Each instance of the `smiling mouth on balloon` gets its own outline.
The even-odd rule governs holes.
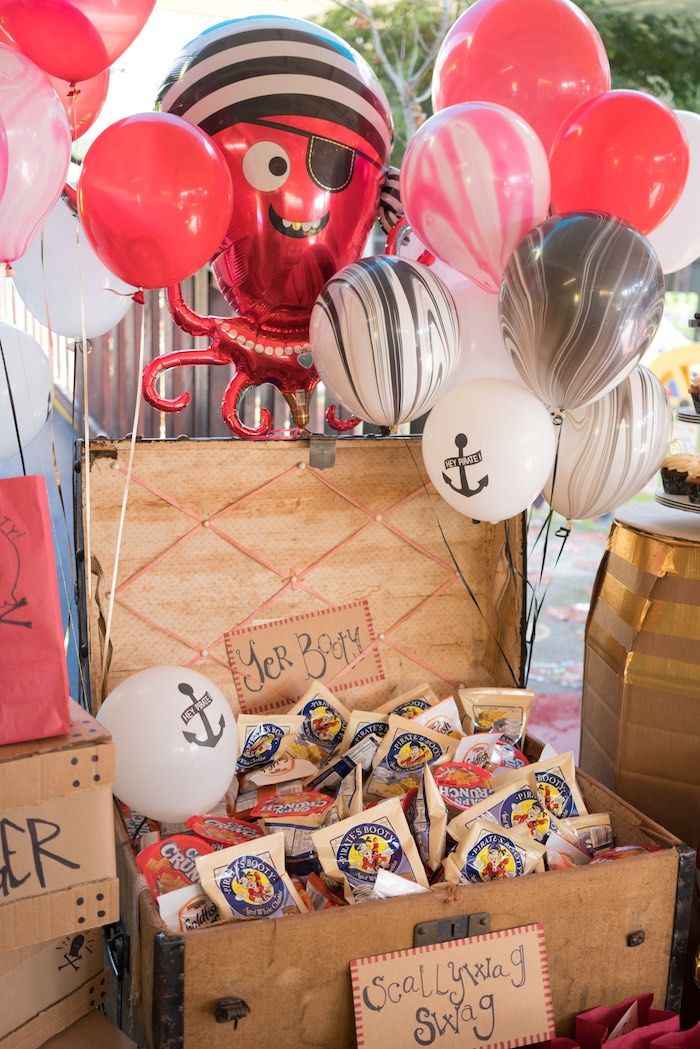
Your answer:
[[[321,219],[315,221],[303,222],[288,220],[283,218],[275,212],[274,208],[270,204],[269,209],[269,218],[274,228],[279,232],[286,236],[294,238],[306,238],[311,237],[319,233],[328,223],[330,216],[329,212],[324,215]]]

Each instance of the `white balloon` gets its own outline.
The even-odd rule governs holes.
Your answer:
[[[124,317],[132,306],[131,296],[136,289],[120,280],[109,271],[94,252],[78,219],[67,201],[62,197],[51,211],[23,257],[14,264],[14,280],[17,291],[28,310],[41,322],[59,335],[78,340],[82,338],[81,307],[81,284],[85,319],[85,334],[88,339],[96,338],[112,330]]]
[[[555,452],[555,428],[548,410],[530,391],[521,386],[499,379],[477,379],[452,390],[440,400],[428,417],[423,436],[423,458],[429,476],[440,496],[456,510],[476,520],[498,522],[519,514],[528,507],[541,491],[553,467]]]
[[[37,436],[49,417],[51,406],[51,367],[49,359],[39,344],[29,335],[4,321],[0,321],[0,343],[3,351],[0,355],[0,460],[8,459],[20,453],[12,408],[13,404],[22,447],[26,446]]]
[[[210,680],[195,670],[173,666],[160,666],[143,670],[122,681],[108,696],[97,714],[97,719],[112,734],[116,749],[116,773],[113,791],[116,796],[135,811],[154,819],[167,822],[179,822],[212,809],[223,797],[234,775],[238,750],[236,722],[226,697]]]
[[[663,222],[647,236],[658,256],[665,275],[689,266],[700,254],[700,223],[698,219],[698,203],[700,199],[700,114],[686,111],[676,111],[676,115],[686,134],[689,146],[690,160],[688,174],[685,186],[676,204]]]

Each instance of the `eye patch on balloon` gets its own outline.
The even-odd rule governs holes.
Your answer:
[[[265,119],[250,122],[262,127],[274,129],[290,134],[306,137],[308,141],[306,153],[306,169],[312,180],[318,187],[329,192],[340,192],[348,186],[352,178],[356,157],[360,156],[379,170],[383,170],[383,166],[372,157],[363,152],[329,138],[312,134],[304,130]],[[278,145],[275,151],[286,158],[286,152]],[[257,147],[253,146],[249,150],[247,155]],[[268,188],[261,185],[255,188]]]

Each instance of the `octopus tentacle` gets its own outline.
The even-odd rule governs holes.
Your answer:
[[[269,435],[273,425],[272,416],[268,409],[263,408],[261,412],[261,420],[258,428],[249,428],[242,423],[238,414],[238,403],[241,396],[250,386],[255,386],[256,382],[243,372],[237,372],[233,377],[227,387],[222,402],[222,415],[229,429],[238,437],[249,439],[263,439]]]
[[[206,336],[213,337],[217,334],[218,318],[212,317],[203,317],[195,313],[184,301],[180,284],[175,284],[168,287],[167,292],[168,304],[172,317],[181,329],[193,336]]]
[[[155,358],[145,366],[142,378],[142,390],[144,398],[149,404],[158,410],[166,412],[178,412],[185,408],[190,402],[191,397],[188,391],[171,400],[160,396],[154,387],[159,375],[170,368],[182,366],[216,364],[233,364],[231,354],[222,348],[212,346],[205,349],[195,349],[171,352]]]
[[[357,416],[342,421],[338,416],[338,408],[334,403],[326,410],[326,420],[329,426],[334,430],[340,432],[346,432],[353,429],[363,421]]]

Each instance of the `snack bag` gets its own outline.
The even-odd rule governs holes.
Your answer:
[[[445,880],[454,884],[473,882],[485,882],[522,876],[542,867],[543,846],[535,842],[524,828],[515,828],[496,827],[489,821],[477,819],[459,843],[455,851],[446,857],[444,863]]]
[[[186,821],[186,826],[198,837],[203,839],[216,848],[226,847],[254,840],[263,835],[263,830],[257,825],[244,820],[226,816],[194,816]]]
[[[239,757],[237,763],[237,771],[242,774],[281,758],[303,729],[303,718],[289,715],[270,715],[266,716],[239,714],[237,721],[239,740]]]
[[[491,796],[454,817],[448,824],[447,831],[455,840],[460,841],[465,832],[477,818],[489,820],[505,828],[525,827],[536,841],[544,845],[551,830],[557,830],[556,822],[527,784],[526,778],[522,778],[504,787]]]
[[[361,765],[356,765],[352,771],[348,773],[341,783],[336,796],[331,806],[328,810],[323,825],[327,826],[345,819],[350,816],[359,814],[364,810],[363,797],[363,775]]]
[[[382,704],[375,713],[391,715],[410,719],[427,710],[438,702],[438,698],[433,691],[426,683]]]
[[[464,762],[454,762],[442,763],[435,770],[435,781],[439,792],[451,816],[468,809],[494,794],[491,774],[483,768]]]
[[[415,726],[412,720],[391,714],[389,718],[389,731],[382,741],[373,761],[373,770],[365,791],[366,796],[389,797],[398,796],[419,785],[423,767],[428,764],[451,758],[456,747],[456,741],[452,738],[425,728]]]
[[[218,908],[206,894],[198,883],[157,896],[157,902],[162,920],[171,931],[177,933],[192,931],[206,925],[212,925],[219,921]]]
[[[274,785],[258,787],[246,784],[245,788],[238,794],[232,806],[226,804],[229,815],[239,817],[243,819],[248,819],[252,810],[263,801],[288,794],[301,792],[305,789],[302,781],[298,780]]]
[[[438,788],[430,766],[426,764],[421,780],[406,814],[408,823],[415,840],[421,860],[429,870],[434,871],[440,866],[445,852],[447,817],[447,809]]]
[[[508,738],[497,733],[477,733],[477,734],[465,736],[459,740],[455,754],[454,760],[458,762],[464,762],[484,768],[494,774],[497,770],[504,769],[508,770],[519,769],[529,764],[528,760],[522,752],[514,746]]]
[[[598,813],[600,814],[589,814],[561,821],[559,828],[561,834],[584,850],[590,857],[603,850],[613,848],[615,840],[609,814]]]
[[[251,842],[226,849],[198,859],[197,866],[202,887],[217,906],[223,920],[248,920],[260,918],[278,918],[288,913],[306,912],[306,908],[285,867],[284,834],[276,833]]]
[[[318,790],[329,793],[335,796],[341,784],[348,774],[358,765],[366,772],[370,769],[380,744],[379,740],[374,735],[368,735],[343,754],[338,755],[331,759],[316,775],[306,782],[306,788],[312,790]]]
[[[465,736],[462,730],[460,714],[454,697],[450,696],[414,717],[415,723],[430,729],[431,731],[453,736],[458,740]]]
[[[244,777],[244,790],[251,786],[262,787],[295,781],[301,781],[316,774],[318,770],[318,763],[306,757],[300,757],[294,753],[297,749],[297,742],[291,742],[288,746],[285,754],[265,765],[255,768]],[[311,753],[309,747],[307,754]]]
[[[568,870],[590,863],[591,858],[582,847],[580,842],[571,840],[562,831],[562,827],[560,823],[558,830],[550,832],[546,845],[546,864],[548,870]]]
[[[314,873],[310,873],[306,879],[306,894],[311,903],[312,909],[316,911],[329,909],[335,907],[342,906],[344,902],[326,883],[321,875]]]
[[[612,861],[626,858],[632,855],[641,853],[661,851],[662,847],[657,845],[626,845],[622,846],[618,846],[605,850],[601,850],[595,854],[591,861],[593,863]]]
[[[536,793],[547,810],[559,819],[587,815],[587,809],[577,784],[573,753],[569,752],[527,766],[527,779],[530,786]]]
[[[328,758],[339,748],[345,735],[350,714],[343,704],[324,686],[318,683],[313,685],[290,711],[291,715],[301,715],[304,719],[304,735],[323,752],[324,758]]]
[[[461,727],[468,733],[498,733],[507,737],[515,746],[519,746],[524,742],[529,712],[534,696],[534,692],[524,689],[492,688],[476,688],[472,689],[459,689],[459,698],[464,714]]]
[[[369,735],[374,735],[379,741],[388,732],[388,715],[370,711],[354,710],[350,715],[344,739],[340,749],[340,753],[344,753]]]
[[[148,846],[136,855],[136,862],[155,898],[180,888],[186,887],[199,882],[196,863],[197,857],[209,855],[215,851],[211,845],[193,835],[183,834],[165,838]]]
[[[319,870],[318,860],[311,841],[311,831],[320,827],[324,824],[327,812],[333,803],[327,795],[313,792],[303,792],[265,801],[251,812],[251,816],[262,821],[267,834],[284,833],[286,864],[290,873],[294,875],[302,875]]]
[[[378,899],[386,899],[409,895],[424,893],[430,891],[417,883],[406,879],[381,868],[377,873],[372,896]]]
[[[377,805],[371,810],[315,832],[312,838],[325,874],[332,880],[341,882],[345,898],[350,904],[371,898],[377,873],[381,869],[389,870],[427,888],[427,881],[416,845],[412,837],[398,798],[393,798]]]

